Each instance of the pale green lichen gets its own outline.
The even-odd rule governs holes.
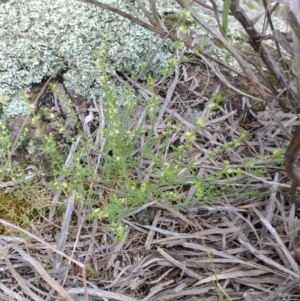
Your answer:
[[[108,33],[106,48],[107,62],[110,67],[109,73],[113,76],[115,71],[121,71],[133,77],[137,76],[144,64],[157,49],[161,41],[161,37],[117,15],[90,4],[86,4],[73,0],[10,0],[9,2],[0,5],[0,95],[5,95],[8,105],[3,109],[5,114],[10,116],[27,113],[27,102],[21,98],[19,91],[28,91],[33,83],[38,83],[50,75],[60,64],[64,64],[68,69],[64,76],[67,85],[75,89],[77,93],[90,96],[103,95],[100,80],[101,73],[96,63],[95,50],[100,50],[103,38]],[[156,54],[142,76],[143,79],[150,73],[157,78],[168,65],[168,61],[173,54],[174,48],[171,41],[167,41]],[[179,12],[183,9],[173,0],[157,0],[158,13],[162,16],[167,12]],[[129,12],[128,2],[124,0],[102,0],[102,2],[114,5],[123,11]],[[215,17],[195,4],[199,14],[212,26],[216,26]],[[205,48],[205,51],[211,51],[222,59],[230,57],[226,51],[217,50],[209,44],[209,48]],[[230,26],[228,30],[228,36],[232,37],[233,43],[239,39],[240,35],[235,26]],[[207,38],[207,33],[192,21],[191,29],[196,31],[199,36]],[[148,8],[150,1],[143,1]]]
[[[74,0],[54,0],[50,1],[34,0],[13,0],[0,6],[0,94],[4,93],[9,101],[4,113],[11,116],[26,112],[27,104],[23,103],[18,95],[20,90],[28,91],[32,84],[41,82],[43,78],[49,76],[62,63],[66,65],[68,70],[64,75],[67,85],[76,89],[78,93],[85,95],[98,95],[102,93],[101,86],[99,82],[100,72],[96,64],[95,50],[100,50],[101,41],[108,32],[108,37],[106,47],[107,61],[111,68],[111,73],[116,70],[124,72],[134,77],[138,74],[144,64],[157,49],[161,41],[161,37],[117,15],[92,5],[85,4]],[[174,48],[170,41],[166,41],[152,60],[142,77],[143,79],[150,73],[155,77],[161,76],[163,70],[167,67],[169,58],[173,55]],[[106,1],[116,6],[123,11],[128,11],[125,1]]]

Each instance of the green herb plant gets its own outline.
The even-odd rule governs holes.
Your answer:
[[[179,123],[170,116],[165,116],[163,129],[153,130],[160,109],[161,101],[159,94],[160,88],[156,86],[155,79],[149,75],[145,87],[149,92],[146,97],[141,97],[130,87],[125,87],[122,99],[115,92],[115,85],[109,73],[104,41],[100,51],[96,52],[97,63],[102,75],[100,79],[104,92],[103,99],[96,99],[95,102],[99,108],[99,115],[90,128],[90,133],[82,132],[78,123],[77,134],[64,141],[63,136],[65,125],[52,113],[42,108],[32,115],[31,123],[23,134],[15,154],[9,163],[6,155],[11,146],[10,134],[4,122],[0,124],[0,170],[2,181],[15,181],[11,188],[0,188],[1,197],[5,198],[5,193],[9,192],[15,199],[15,204],[22,202],[25,208],[21,215],[11,207],[14,202],[3,203],[0,218],[8,219],[26,228],[32,219],[39,221],[47,214],[53,192],[62,190],[61,201],[58,206],[56,220],[59,224],[64,200],[72,195],[76,202],[87,206],[90,210],[89,219],[98,218],[102,224],[107,226],[118,240],[122,239],[125,229],[123,219],[133,210],[154,200],[161,207],[179,207],[195,202],[212,203],[216,199],[220,199],[224,193],[229,197],[251,196],[260,192],[247,190],[236,184],[238,179],[252,175],[257,178],[265,174],[266,169],[261,167],[283,161],[282,152],[278,151],[272,155],[262,155],[257,158],[245,158],[241,164],[231,164],[223,159],[225,155],[236,150],[244,141],[247,133],[243,129],[229,141],[211,147],[209,154],[194,158],[191,154],[196,151],[194,145],[202,139],[197,131],[205,125],[210,116],[219,110],[222,105],[222,96],[218,95],[213,103],[207,104],[208,116],[197,120],[195,128],[184,129]],[[210,158],[220,162],[219,167],[201,176],[196,175],[203,162],[209,162]],[[174,57],[170,61],[169,69],[163,70],[166,79],[171,76],[179,62]],[[73,163],[69,166],[64,165],[68,154],[66,150],[78,140],[77,146],[71,153]],[[36,166],[35,175],[31,180],[25,180],[27,165]],[[57,131],[42,130],[45,120],[56,124]],[[134,120],[134,112],[141,107],[138,120]],[[187,188],[196,191],[187,198]],[[27,154],[20,160],[18,155],[22,151]]]

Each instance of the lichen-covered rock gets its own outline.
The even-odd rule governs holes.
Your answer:
[[[91,96],[101,94],[101,85],[98,80],[101,74],[96,64],[95,50],[100,50],[101,42],[106,34],[108,35],[106,46],[107,63],[111,66],[109,71],[112,75],[116,71],[122,71],[134,77],[138,74],[142,67],[161,42],[161,38],[153,33],[117,15],[92,5],[72,0],[11,0],[7,3],[0,5],[0,92],[2,108],[6,116],[13,116],[27,112],[27,104],[18,93],[22,90],[27,92],[32,84],[41,82],[43,78],[51,75],[58,65],[63,63],[67,70],[64,76],[67,86],[74,87],[79,94]],[[143,77],[150,73],[155,77],[159,76],[168,63],[173,51],[173,44],[168,40],[156,54]],[[107,0],[102,2],[111,3],[123,11],[127,10],[126,1],[120,0]]]

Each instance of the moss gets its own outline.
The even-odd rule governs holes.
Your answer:
[[[31,208],[31,204],[24,199],[20,200],[18,196],[15,192],[5,192],[2,188],[0,191],[0,218],[8,221],[15,225],[19,226],[25,229],[29,227],[30,220],[33,220],[34,218],[33,212],[29,213]],[[0,233],[5,233],[10,232],[11,234],[11,229],[6,229],[2,224],[0,227]]]

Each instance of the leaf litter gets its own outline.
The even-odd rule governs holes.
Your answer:
[[[294,300],[298,300],[299,248],[297,237],[298,222],[296,210],[289,202],[287,178],[279,159],[270,155],[280,148],[284,148],[288,139],[277,122],[288,128],[299,123],[292,113],[284,113],[278,108],[256,108],[249,96],[249,89],[244,89],[245,78],[236,78],[229,82],[219,69],[191,60],[180,65],[164,85],[158,96],[160,107],[152,131],[159,135],[168,129],[166,120],[172,120],[176,125],[169,137],[169,150],[184,142],[182,134],[190,130],[196,131],[196,139],[182,160],[194,162],[193,176],[205,179],[226,168],[236,167],[234,172],[218,179],[213,183],[206,183],[205,189],[220,189],[219,193],[208,199],[191,202],[197,191],[193,184],[187,184],[181,189],[177,206],[170,206],[162,199],[152,199],[130,212],[124,220],[125,230],[121,241],[117,241],[102,223],[95,218],[90,224],[85,223],[87,215],[92,209],[87,205],[76,203],[71,196],[65,200],[66,209],[60,226],[53,232],[54,217],[57,203],[60,199],[62,191],[58,191],[52,195],[51,208],[44,227],[38,231],[26,231],[4,220],[0,222],[24,234],[27,238],[19,238],[13,235],[0,235],[0,298],[15,300],[137,300],[225,300],[224,291],[233,300],[278,300],[278,294]],[[101,119],[105,105],[100,97],[81,108],[78,121],[82,129],[94,138],[99,147],[105,138],[103,131],[106,125],[95,120]],[[148,98],[154,93],[141,82],[133,82],[122,73],[115,77],[121,82],[131,85],[141,97]],[[131,117],[133,126],[142,126],[145,122],[145,106],[139,105]],[[81,138],[78,134],[65,163],[65,168],[72,168],[72,155]],[[215,149],[236,140],[246,128],[245,138],[215,154]],[[208,106],[215,103],[217,95],[222,95],[223,101],[214,112]],[[172,164],[172,151],[165,153],[164,159]],[[138,169],[147,169],[151,163],[146,161]],[[160,189],[172,190],[177,188],[175,184]],[[145,143],[147,137],[144,133],[138,143]],[[157,153],[161,145],[155,145],[152,152]],[[142,214],[152,217],[145,222]],[[254,169],[260,169],[265,172],[256,174]],[[72,216],[76,216],[76,226],[72,221]],[[92,123],[98,125],[93,133]],[[243,163],[252,159],[248,166]],[[95,156],[92,152],[85,156]],[[15,184],[9,180],[10,187]],[[184,169],[177,174],[184,174]],[[0,187],[5,187],[4,181]]]

